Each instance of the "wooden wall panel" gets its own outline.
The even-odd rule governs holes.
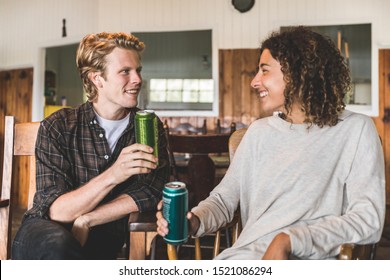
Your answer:
[[[383,49],[379,51],[378,57],[379,75],[378,87],[379,101],[379,113],[378,117],[374,117],[372,118],[376,126],[378,133],[381,138],[384,153],[385,161],[386,189],[386,202],[387,206],[386,219],[386,224],[390,226],[390,157],[390,49]]]
[[[373,118],[379,134],[381,137],[384,151],[385,159],[386,185],[386,197],[387,209],[390,210],[390,49],[383,49],[379,51],[379,115],[377,118]],[[386,216],[386,224],[390,226],[390,211],[387,211]]]
[[[228,115],[231,110],[233,106],[233,98],[232,94],[233,88],[233,71],[232,67],[233,55],[233,50],[219,50],[219,116],[223,118]]]
[[[242,97],[245,93],[242,90],[242,81],[241,77],[242,69],[242,60],[243,50],[233,50],[233,56],[232,61],[229,62],[232,69],[232,92],[230,93],[232,100],[232,106],[226,113],[225,117],[230,117],[234,120],[238,119],[241,115],[242,111]]]
[[[20,69],[0,72],[0,129],[1,137],[0,174],[2,178],[3,152],[4,130],[4,117],[7,115],[14,115],[19,122],[26,122],[31,121],[32,107],[32,94],[33,72],[32,67],[27,69]],[[26,207],[28,198],[26,195],[28,189],[29,173],[29,163],[27,158],[21,158],[14,161],[13,186],[13,197],[15,198],[13,202],[21,206]]]
[[[219,83],[220,101],[220,111],[219,118],[245,124],[248,125],[254,120],[260,117],[259,104],[258,105],[257,95],[250,85],[251,81],[254,76],[258,61],[259,49],[231,49],[227,50],[219,50],[219,56],[220,60],[219,65],[220,79]]]

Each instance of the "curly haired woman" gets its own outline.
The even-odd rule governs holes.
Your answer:
[[[369,117],[345,110],[344,97],[350,86],[349,72],[340,53],[331,40],[303,27],[292,27],[286,31],[273,34],[261,44],[259,70],[250,85],[259,93],[261,108],[270,115],[251,124],[240,145],[225,177],[209,196],[189,213],[190,229],[195,237],[214,231],[231,220],[236,210],[240,207],[243,229],[238,239],[233,246],[223,251],[217,259],[331,259],[337,256],[343,243],[370,243],[379,241],[383,229],[385,206],[385,184],[383,151],[375,126]],[[168,231],[166,222],[159,211],[157,224],[159,234],[164,236]]]

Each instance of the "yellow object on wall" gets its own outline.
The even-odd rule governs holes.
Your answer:
[[[53,113],[59,110],[60,109],[64,108],[68,108],[69,106],[50,105],[46,105],[44,108],[44,116],[45,118],[52,114]]]

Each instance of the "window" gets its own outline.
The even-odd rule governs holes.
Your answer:
[[[215,97],[215,86],[212,77],[212,57],[211,30],[193,30],[189,31],[157,32],[132,33],[145,43],[146,47],[141,58],[143,68],[142,73],[143,81],[143,85],[140,103],[141,108],[166,111],[178,111],[182,110],[191,111],[212,111]]]
[[[214,96],[214,88],[212,79],[151,79],[150,84],[149,93],[150,103],[159,107],[163,106],[167,109],[173,110],[177,109],[179,103],[194,103],[187,106],[197,109],[208,109],[213,102]],[[157,104],[159,103],[166,103],[164,104]]]

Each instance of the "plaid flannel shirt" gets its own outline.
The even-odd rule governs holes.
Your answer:
[[[26,213],[25,217],[41,217],[49,220],[48,211],[54,200],[63,194],[79,188],[104,171],[115,162],[123,148],[135,142],[134,120],[137,109],[131,109],[129,123],[119,140],[112,155],[106,138],[104,129],[99,126],[91,102],[86,102],[78,107],[61,109],[42,121],[38,133],[35,151],[37,167],[36,175],[37,189],[34,199],[33,207]],[[148,174],[133,176],[117,186],[105,197],[101,203],[109,201],[121,194],[125,193],[132,197],[141,212],[155,209],[158,202],[161,198],[163,186],[169,180],[169,162],[166,137],[161,121],[159,119],[159,167]]]

